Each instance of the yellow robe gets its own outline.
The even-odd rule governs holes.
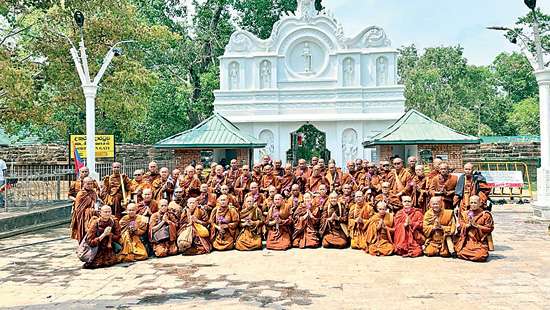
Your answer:
[[[145,247],[140,238],[144,234],[147,232],[148,219],[141,215],[136,215],[135,220],[131,220],[128,215],[126,215],[120,219],[121,232],[120,244],[122,245],[122,249],[118,255],[119,262],[130,262],[148,259],[148,255]],[[130,230],[130,226],[136,227],[132,233]]]
[[[454,251],[454,247],[451,238],[456,229],[455,219],[453,215],[453,210],[441,210],[438,217],[434,214],[433,209],[429,209],[424,215],[423,226],[423,232],[425,237],[426,237],[424,253],[427,256],[438,256],[449,257]],[[436,218],[438,219],[442,229],[435,229],[436,223]]]

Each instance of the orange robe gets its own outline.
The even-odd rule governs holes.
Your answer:
[[[131,183],[129,178],[125,174],[115,176],[114,174],[104,178],[103,183],[103,187],[100,193],[100,198],[105,204],[110,206],[112,210],[112,214],[118,219],[122,217],[123,207],[123,188],[127,199],[130,199],[131,191]]]
[[[137,214],[132,220],[127,214],[120,219],[121,235],[120,242],[122,249],[118,255],[119,262],[131,262],[148,259],[148,254],[146,249],[140,238],[143,235],[147,232],[148,222],[148,218]]]
[[[70,228],[71,230],[71,238],[76,240],[80,243],[85,236],[87,230],[88,224],[92,217],[96,215],[95,206],[97,198],[97,192],[93,189],[88,191],[83,188],[76,194],[76,199],[73,205]]]
[[[244,196],[249,192],[250,188],[250,184],[252,183],[252,179],[250,175],[240,175],[242,176],[238,177],[234,184],[234,192],[238,199],[241,204],[242,204],[244,200]]]
[[[167,179],[168,180],[162,180],[162,178],[158,178],[153,181],[152,185],[153,195],[153,199],[157,201],[157,202],[161,200],[162,199],[166,199],[170,202],[174,189],[174,183]]]
[[[275,188],[278,188],[278,179],[274,174],[270,174],[268,175],[264,175],[262,178],[260,184],[259,182],[260,191],[266,193],[268,192],[268,187],[271,186],[275,186]]]
[[[381,218],[380,214],[376,214],[372,216],[367,224],[367,233],[368,253],[374,256],[388,256],[392,254],[394,250],[393,241],[392,234],[393,236],[393,231],[394,221],[392,213],[386,213],[383,220],[385,226],[378,229],[379,222]]]
[[[454,251],[454,246],[451,239],[456,229],[455,221],[453,213],[453,210],[441,210],[437,216],[431,208],[424,214],[423,225],[423,230],[426,240],[424,244],[424,254],[427,256],[436,256],[449,257]],[[439,222],[442,229],[435,229],[436,221]]]
[[[112,266],[118,262],[118,260],[111,242],[118,242],[121,236],[121,229],[117,220],[113,217],[106,221],[101,220],[99,217],[95,217],[90,221],[86,241],[92,247],[98,247],[97,253],[92,262],[85,264],[84,268],[96,268]],[[103,238],[101,241],[99,238],[103,233],[107,227],[111,227],[111,236]]]
[[[209,219],[207,213],[202,209],[197,207],[191,215],[190,210],[186,208],[182,213],[180,219],[178,236],[187,228],[191,225],[192,235],[192,241],[188,248],[179,248],[180,252],[184,255],[200,255],[210,253],[212,249],[209,236],[200,236],[197,231],[196,225],[201,225],[204,229],[208,230],[208,223]],[[197,222],[193,222],[191,219],[192,215],[196,217]]]
[[[321,217],[320,232],[322,239],[322,246],[325,248],[347,248],[349,243],[348,240],[349,235],[348,228],[348,213],[347,208],[342,202],[332,206],[329,201],[325,206],[322,211]],[[336,219],[332,220],[331,217],[336,214]]]
[[[410,174],[408,169],[403,168],[399,173],[394,168],[390,173],[389,178],[390,176],[390,182],[391,186],[390,188],[393,193],[397,195],[397,194],[402,193],[400,194],[410,195],[411,189],[406,187],[412,178],[412,175]]]
[[[292,240],[293,238],[293,246],[301,248],[314,248],[319,247],[320,243],[318,229],[320,218],[320,209],[313,204],[309,205],[302,202],[294,212],[292,216],[293,218],[294,230]],[[308,210],[311,214],[306,219],[302,218],[307,214]]]
[[[290,206],[285,205],[280,208],[274,205],[269,211],[265,221],[267,228],[266,249],[275,250],[286,250],[292,247],[291,237],[292,219],[290,211]],[[275,221],[280,219],[280,223],[270,226],[270,222]]]
[[[455,194],[455,190],[458,180],[457,176],[450,174],[445,178],[442,174],[438,174],[430,180],[429,191],[431,196],[441,196],[444,204],[444,209],[454,209],[453,203]],[[443,192],[443,194],[437,194],[437,192]]]
[[[153,200],[152,200],[148,202],[143,201],[139,202],[136,206],[136,213],[144,216],[149,217],[153,214],[157,212],[158,212],[158,205],[157,201]]]
[[[149,226],[149,240],[152,245],[154,252],[157,257],[164,257],[177,254],[178,251],[176,243],[177,238],[178,224],[179,219],[175,215],[170,212],[166,212],[168,215],[169,222],[164,223],[160,229],[167,229],[164,227],[168,227],[169,239],[156,241],[153,237],[154,235],[153,228],[159,224],[162,220],[164,214],[161,214],[160,211],[153,214],[150,219]]]
[[[226,184],[229,188],[231,193],[232,191],[233,193],[236,180],[239,178],[242,173],[242,170],[238,169],[233,169],[231,168],[225,172],[226,180]]]
[[[291,188],[293,184],[299,184],[295,176],[292,174],[286,175],[286,174],[281,177],[279,177],[278,184],[278,192],[282,194],[287,199],[290,195]]]
[[[82,180],[79,179],[74,182],[71,183],[68,194],[68,197],[72,197],[76,198],[76,197],[78,193],[82,188]],[[98,184],[94,179],[93,184],[93,189],[96,190],[97,193],[99,193],[100,189]]]
[[[478,262],[485,262],[489,256],[488,237],[494,229],[494,224],[492,216],[490,212],[480,210],[469,214],[470,211],[465,211],[461,213],[460,220],[459,238],[455,245],[458,257],[467,260]],[[471,215],[475,224],[479,225],[479,228],[471,227],[467,227],[470,215]]]
[[[303,202],[303,197],[300,193],[298,197],[294,196],[289,197],[286,202],[286,204],[289,208],[289,210],[291,214],[298,208],[299,204]]]
[[[247,199],[246,198],[250,196],[254,198],[253,199],[254,203],[258,206],[262,206],[265,199],[265,195],[259,192],[255,194],[254,194],[251,192],[250,192],[246,194],[243,201]]]
[[[195,174],[192,178],[187,175],[183,176],[179,181],[178,186],[183,189],[184,193],[185,201],[189,198],[194,198],[200,195],[200,188],[201,182],[197,176]]]
[[[460,207],[460,212],[469,210],[469,200],[471,196],[476,195],[480,197],[480,204],[485,205],[488,199],[491,189],[491,188],[488,184],[479,182],[477,185],[473,180],[473,176],[468,177],[464,176],[464,187],[462,193],[455,192],[454,203],[456,205],[458,204]]]
[[[306,186],[306,192],[310,192],[314,193],[318,192],[320,184],[327,184],[326,179],[322,176],[320,175],[316,177],[315,176],[311,176],[311,177],[307,179]]]
[[[201,193],[197,198],[197,202],[201,209],[203,209],[207,214],[209,218],[211,211],[215,208],[217,201],[217,199],[215,194],[207,193]]]
[[[428,180],[426,176],[419,177],[415,175],[410,183],[411,192],[411,196],[413,204],[413,206],[419,209],[423,212],[427,211],[429,207],[429,199],[430,201],[427,185],[428,184],[427,180]]]
[[[234,248],[236,237],[237,230],[239,223],[239,214],[236,209],[231,207],[226,207],[223,211],[220,206],[217,206],[211,213],[209,222],[211,231],[210,234],[211,241],[214,249],[221,251],[230,250]],[[228,228],[222,233],[217,228],[224,224],[228,224]]]
[[[412,207],[408,209],[410,210],[402,209],[398,211],[394,218],[394,225],[395,229],[394,234],[394,241],[395,253],[402,256],[417,257],[422,255],[422,245],[424,242],[424,238],[422,229],[423,219],[423,215],[421,211]],[[410,218],[410,223],[406,228],[405,225],[407,214]]]
[[[396,213],[403,207],[400,199],[401,198],[390,192],[389,196],[383,193],[378,195],[374,198],[374,205],[375,205],[379,202],[385,202],[387,206],[389,211],[395,214]]]
[[[334,191],[339,192],[341,191],[341,187],[344,183],[343,180],[343,176],[341,171],[336,171],[333,173],[329,170],[325,175],[325,180],[328,185],[329,189],[328,191],[329,193]]]
[[[235,247],[236,249],[241,251],[260,250],[262,249],[262,228],[264,220],[264,217],[260,209],[255,205],[241,210],[239,215],[240,219],[239,228],[240,229],[236,240]],[[253,224],[251,226],[243,226],[247,223]]]
[[[362,205],[358,205],[357,203],[353,203],[350,208],[349,213],[348,224],[348,228],[349,234],[351,238],[351,247],[354,249],[366,249],[368,245],[366,237],[366,230],[368,221],[374,213],[373,209],[369,203],[366,202]],[[358,220],[361,219],[362,223]]]

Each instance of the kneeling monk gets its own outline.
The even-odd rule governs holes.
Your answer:
[[[261,210],[254,202],[254,198],[248,195],[245,199],[244,204],[240,213],[240,230],[235,245],[236,249],[241,251],[258,250],[262,250],[262,228],[264,220],[264,217]]]
[[[292,219],[290,211],[291,206],[284,203],[283,196],[277,193],[274,198],[274,204],[270,209],[266,218],[267,233],[266,248],[272,250],[286,250],[291,248],[291,231]]]
[[[169,213],[168,202],[166,199],[161,199],[159,203],[159,211],[153,214],[150,219],[149,228],[149,239],[153,247],[154,252],[157,257],[164,257],[177,254],[178,249],[176,244],[177,236],[178,219],[175,214]]]
[[[98,247],[96,256],[94,258],[91,262],[84,265],[84,268],[90,268],[107,267],[116,264],[118,260],[113,247],[112,242],[118,242],[121,235],[121,231],[119,223],[112,215],[112,208],[106,205],[101,208],[99,218],[95,217],[90,220],[86,237],[87,243],[92,247]]]
[[[412,198],[409,196],[401,196],[403,207],[404,208],[398,211],[394,218],[395,227],[394,240],[395,253],[405,257],[417,257],[422,255],[422,245],[424,242],[424,238],[422,229],[423,219],[423,214],[419,209],[412,207]]]
[[[481,209],[480,197],[475,195],[470,197],[469,204],[469,211],[464,211],[461,213],[460,220],[459,239],[456,244],[455,247],[459,258],[472,261],[481,262],[486,261],[489,255],[488,237],[494,229],[494,224],[491,212]]]
[[[444,210],[441,197],[432,197],[430,200],[430,209],[425,213],[423,221],[423,231],[426,239],[425,243],[424,254],[427,256],[437,256],[448,257],[455,254],[453,242],[451,238],[456,229],[454,216],[453,215],[453,210]]]
[[[348,215],[347,208],[343,202],[338,202],[338,194],[334,192],[329,195],[328,202],[323,210],[322,209],[320,234],[322,237],[322,246],[325,248],[346,248],[348,245]]]
[[[118,254],[120,262],[132,262],[146,259],[149,257],[146,249],[140,238],[147,232],[148,219],[146,217],[137,214],[137,207],[133,202],[127,206],[127,215],[123,216],[120,221],[121,230],[122,232],[120,241],[122,248],[121,252]]]
[[[385,202],[381,201],[376,204],[377,213],[371,217],[367,225],[367,241],[369,245],[367,252],[372,255],[379,256],[387,256],[392,254],[394,250],[394,247],[392,243],[393,238],[392,237],[394,229],[393,226],[393,215],[387,212],[387,206]]]
[[[354,249],[367,249],[367,245],[366,234],[367,223],[369,219],[374,213],[374,211],[369,203],[364,201],[364,196],[361,191],[357,191],[354,196],[355,202],[351,205],[349,213],[349,217],[348,226],[349,232],[351,239],[351,247]]]
[[[314,248],[319,247],[320,243],[318,232],[318,228],[320,217],[320,209],[313,204],[313,197],[309,192],[304,195],[304,202],[300,204],[293,214],[294,233],[293,234],[293,246],[300,248]]]
[[[177,241],[178,248],[181,253],[185,255],[197,255],[210,253],[212,247],[210,242],[208,226],[208,217],[205,210],[198,207],[198,202],[196,198],[189,198],[187,201],[187,208],[184,209],[181,215],[179,224],[180,228]]]
[[[235,208],[229,206],[229,201],[227,195],[221,195],[218,199],[218,204],[212,211],[210,218],[211,231],[210,235],[212,243],[214,249],[221,251],[230,250],[234,248],[236,238],[236,234],[239,222],[239,214]]]

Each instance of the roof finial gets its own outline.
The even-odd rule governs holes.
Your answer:
[[[316,12],[314,0],[297,0],[297,8],[296,15],[297,17],[310,18],[316,15],[317,12]]]

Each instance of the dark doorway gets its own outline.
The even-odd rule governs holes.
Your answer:
[[[310,124],[305,124],[296,131],[291,133],[291,149],[287,151],[287,162],[292,163],[296,165],[299,159],[305,159],[308,161],[313,157],[323,158],[327,163],[330,158],[330,151],[326,149],[326,134]]]

